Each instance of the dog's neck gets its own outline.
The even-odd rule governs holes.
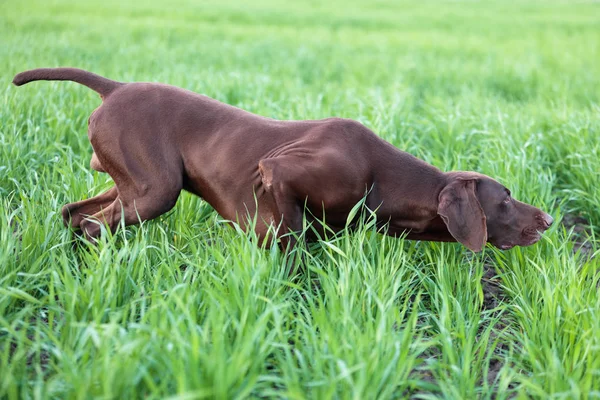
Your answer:
[[[417,210],[402,214],[397,212],[398,217],[394,217],[390,218],[390,233],[395,234],[406,233],[408,239],[415,240],[440,241],[447,242],[455,242],[456,240],[450,233],[446,225],[438,213],[441,192],[450,183],[458,179],[466,180],[483,178],[485,175],[470,171],[451,171],[445,173],[430,165],[424,174],[419,174],[420,180],[411,187],[412,193],[417,193],[423,200],[420,204],[410,203],[403,207],[409,207],[409,210]]]
[[[389,221],[389,227],[391,231],[398,232],[411,231],[415,233],[426,232],[432,223],[436,232],[440,229],[436,221],[439,198],[439,194],[448,182],[448,176],[437,168],[407,153],[395,154],[391,157],[381,157],[380,162],[380,175],[374,186],[372,203],[379,203],[378,216],[384,221]]]

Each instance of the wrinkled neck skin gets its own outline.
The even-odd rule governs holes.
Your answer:
[[[379,182],[375,182],[373,193],[368,202],[370,207],[379,205],[376,214],[382,226],[387,224],[387,230],[383,232],[392,236],[406,235],[407,239],[416,240],[451,242],[456,242],[438,213],[439,197],[441,192],[448,183],[457,178],[471,176],[477,173],[465,172],[453,172],[445,173],[421,160],[409,155],[396,159],[394,163],[383,167],[380,171],[385,171]]]

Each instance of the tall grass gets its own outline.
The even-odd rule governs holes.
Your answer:
[[[243,4],[230,1],[145,3],[41,1],[0,2],[0,191],[0,397],[13,398],[257,398],[580,398],[600,398],[600,320],[598,224],[600,220],[599,97],[600,38],[597,23],[600,7],[596,2],[310,2],[281,3],[265,0]],[[86,133],[86,119],[100,101],[96,94],[76,84],[40,81],[17,89],[9,84],[14,74],[29,68],[73,65],[121,81],[158,81],[181,86],[262,115],[282,119],[314,119],[338,115],[359,120],[393,144],[441,168],[476,170],[501,180],[518,198],[549,211],[558,221],[535,246],[502,252],[490,247],[477,256],[457,244],[412,242],[379,235],[369,217],[353,232],[341,232],[299,249],[305,263],[289,276],[289,258],[276,248],[260,248],[253,236],[232,228],[201,200],[183,193],[174,210],[159,219],[104,235],[98,245],[90,245],[61,225],[60,206],[97,194],[112,184],[108,176],[89,170],[90,147]],[[587,223],[576,228],[559,223],[567,214]]]

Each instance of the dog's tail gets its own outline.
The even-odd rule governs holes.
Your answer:
[[[34,81],[41,80],[64,80],[77,82],[99,93],[102,98],[105,98],[118,87],[125,84],[108,79],[87,71],[75,68],[42,68],[25,71],[20,73],[15,76],[12,83],[18,86]]]

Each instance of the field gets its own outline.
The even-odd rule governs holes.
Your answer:
[[[600,2],[472,2],[318,1],[236,3],[230,0],[155,2],[7,0],[0,5],[0,398],[318,398],[600,398],[600,72]],[[378,235],[369,217],[357,228],[303,248],[305,263],[295,276],[287,276],[285,256],[276,248],[258,248],[253,237],[231,227],[201,200],[184,192],[172,212],[140,226],[128,227],[92,246],[61,225],[61,205],[93,196],[112,185],[109,176],[89,170],[91,150],[86,133],[88,116],[101,103],[97,94],[82,86],[63,82],[37,82],[18,88],[10,84],[14,74],[34,67],[77,66],[120,81],[158,81],[186,88],[262,115],[279,119],[315,119],[337,116],[359,120],[386,140],[444,170],[473,170],[492,176],[510,188],[515,197],[548,211],[557,221],[537,245],[503,252],[491,247],[476,255],[459,245],[408,241]]]

